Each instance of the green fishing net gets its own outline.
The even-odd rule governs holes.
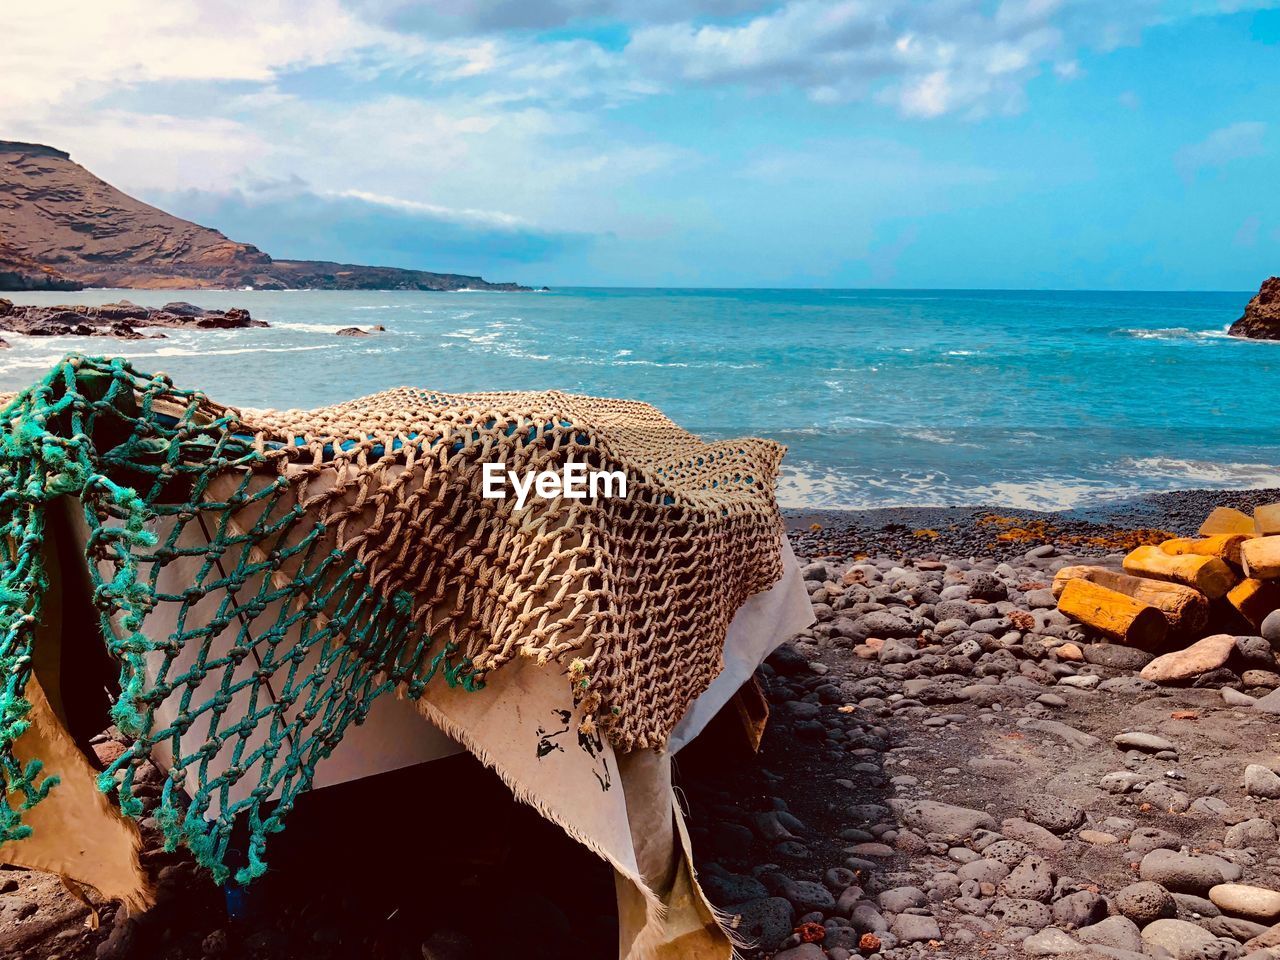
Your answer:
[[[483,685],[471,662],[451,643],[435,644],[415,616],[412,593],[380,590],[358,559],[336,548],[326,524],[307,515],[284,471],[297,454],[289,440],[266,441],[200,393],[177,390],[166,377],[138,373],[123,361],[70,357],[0,410],[0,766],[10,803],[0,805],[0,841],[29,836],[22,815],[57,786],[37,760],[21,764],[12,748],[29,723],[30,704],[24,695],[48,582],[46,543],[50,506],[59,497],[74,498],[86,529],[85,555],[103,638],[120,665],[119,692],[111,718],[132,745],[101,774],[99,784],[133,817],[142,812],[134,775],[153,753],[170,759],[155,814],[170,850],[183,845],[220,880],[250,881],[265,871],[264,848],[351,724],[362,722],[376,698],[399,686],[416,698],[435,676],[471,690]],[[233,824],[243,816],[250,840],[244,858],[229,855]],[[164,630],[148,629],[162,611]],[[341,449],[320,448],[323,455],[341,456]],[[379,446],[360,455],[386,456]]]

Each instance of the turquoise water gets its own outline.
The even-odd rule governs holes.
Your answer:
[[[754,434],[776,438],[790,446],[780,495],[785,504],[827,506],[1002,504],[1053,509],[1164,488],[1280,486],[1280,343],[1240,342],[1224,335],[1250,294],[952,291],[567,290],[535,294],[385,292],[127,291],[9,295],[19,302],[103,302],[123,297],[152,305],[183,298],[207,307],[244,306],[272,329],[222,332],[174,332],[159,341],[45,340],[6,336],[14,348],[0,354],[0,390],[20,389],[67,351],[118,353],[233,405],[311,407],[404,384],[454,391],[547,388],[648,400],[691,431],[711,436]],[[343,326],[378,324],[388,331],[366,340],[334,337]]]

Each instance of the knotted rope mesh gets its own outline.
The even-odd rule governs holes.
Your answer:
[[[21,814],[57,786],[36,761],[22,766],[12,750],[32,708],[24,695],[47,579],[44,563],[50,504],[69,496],[83,517],[85,555],[104,640],[120,666],[120,689],[111,717],[132,744],[99,778],[128,814],[141,813],[133,779],[143,759],[155,756],[167,770],[156,815],[170,848],[183,844],[221,880],[227,876],[232,826],[239,817],[250,827],[247,863],[235,875],[243,883],[263,873],[265,845],[351,724],[362,722],[376,698],[394,690],[420,699],[437,676],[449,685],[483,692],[485,676],[517,656],[563,661],[585,720],[620,748],[661,747],[687,707],[718,674],[727,626],[741,603],[779,578],[781,525],[772,492],[782,448],[758,439],[705,444],[644,404],[549,393],[442,394],[406,388],[314,411],[239,411],[113,360],[69,356],[38,384],[0,404],[0,766],[10,803],[0,806],[0,842],[29,835]],[[481,497],[483,463],[499,462],[516,472],[556,469],[571,461],[627,474],[627,497],[515,501]]]

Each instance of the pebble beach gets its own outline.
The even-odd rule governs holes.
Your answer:
[[[1280,860],[1277,833],[1280,618],[1271,617],[1259,636],[1235,636],[1215,658],[1189,664],[1177,684],[1158,684],[1138,676],[1154,655],[1103,641],[1057,611],[1050,584],[1056,571],[1080,561],[1117,567],[1132,542],[1192,533],[1212,505],[1248,507],[1278,499],[1274,491],[1194,491],[1147,498],[1082,515],[948,509],[788,515],[818,622],[806,634],[778,651],[762,671],[773,715],[755,765],[708,756],[681,757],[704,887],[755,947],[747,955],[788,960],[1057,956],[1223,960],[1280,954]]]

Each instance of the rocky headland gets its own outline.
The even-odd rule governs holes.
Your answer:
[[[1280,340],[1280,277],[1273,276],[1264,281],[1258,293],[1247,304],[1243,315],[1230,326],[1229,333],[1233,336],[1252,339]]]
[[[73,161],[67,152],[41,144],[0,140],[0,290],[79,289],[83,286],[166,289],[192,288],[442,290],[471,289],[509,291],[530,289],[513,283],[492,283],[475,276],[320,261],[276,260],[253,245],[232,240],[216,230],[175,217],[118,190]]]
[[[182,301],[168,303],[158,308],[145,307],[126,300],[97,306],[81,305],[36,306],[14,304],[8,299],[0,298],[0,331],[35,337],[68,336],[112,337],[123,339],[164,338],[164,333],[143,333],[138,328],[209,329],[238,329],[269,326],[265,321],[254,320],[245,309],[210,310]]]

